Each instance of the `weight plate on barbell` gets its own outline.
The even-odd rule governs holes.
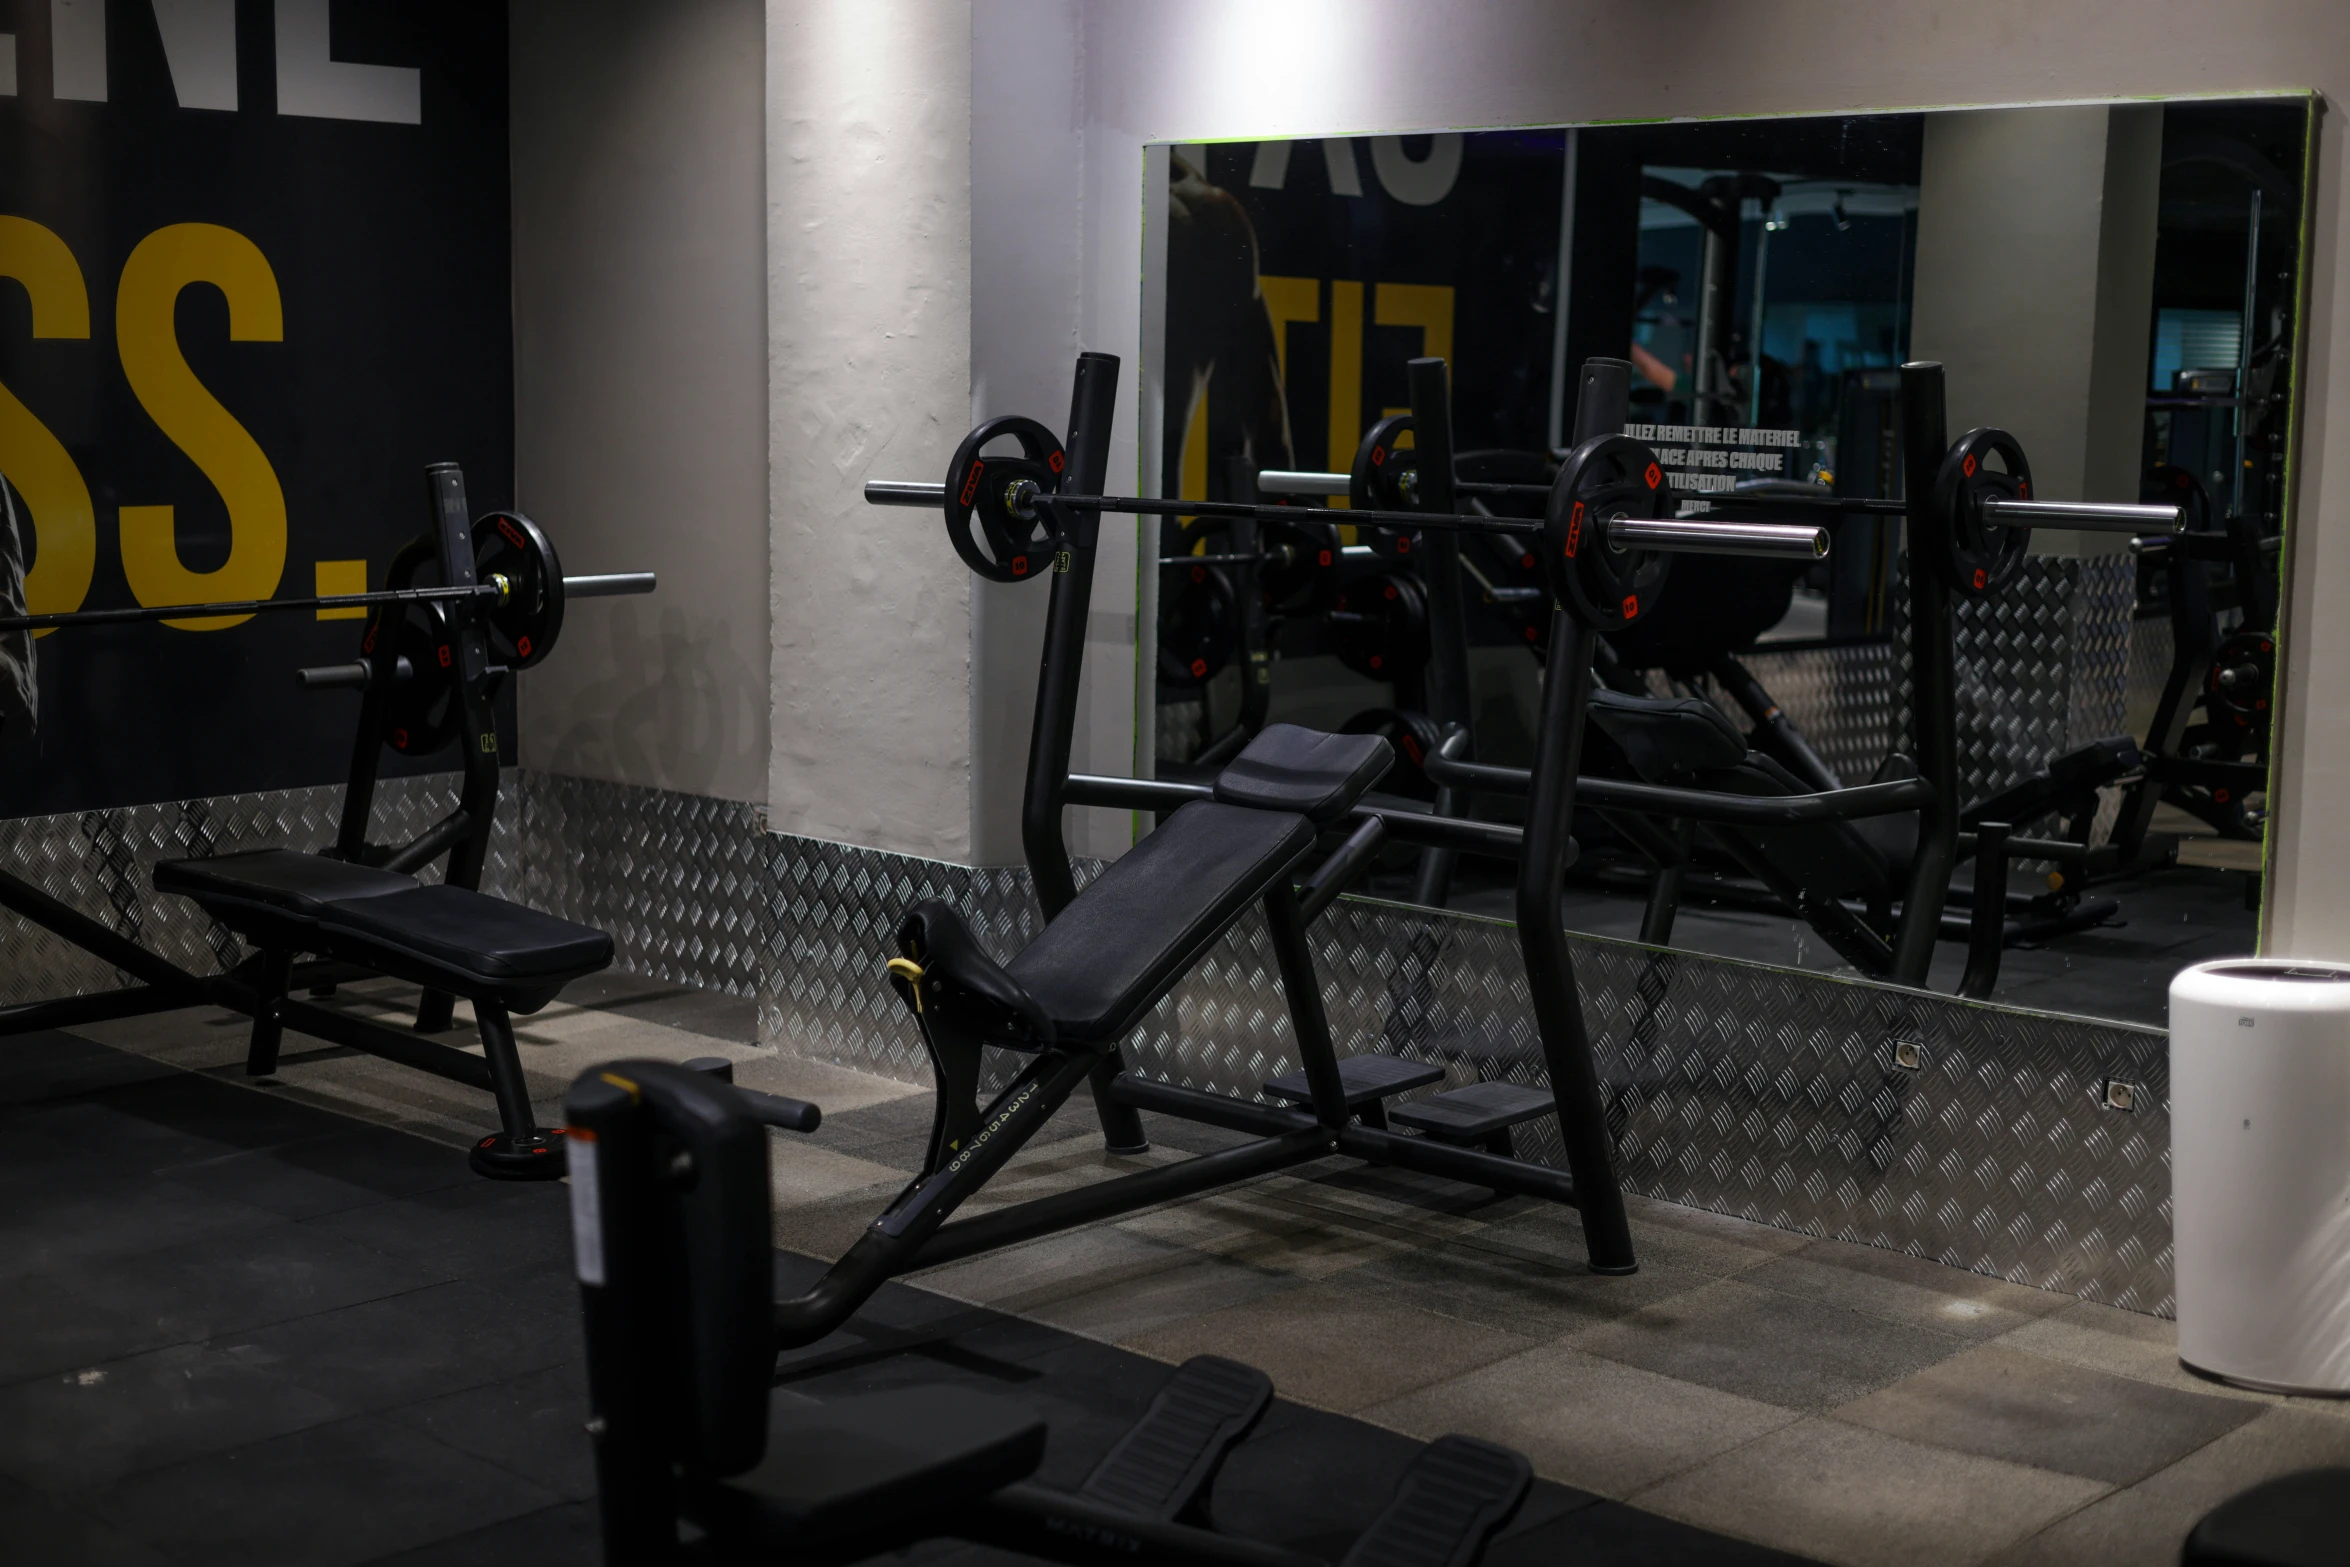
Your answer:
[[[2275,679],[2275,641],[2269,633],[2240,631],[2225,638],[2214,652],[2205,685],[2205,703],[2215,722],[2224,722],[2240,735],[2261,736],[2268,730]]]
[[[383,707],[382,743],[407,756],[427,756],[439,752],[454,740],[464,714],[458,692],[459,673],[456,645],[447,614],[434,602],[394,606],[393,644],[396,655],[409,661],[410,677],[394,684]],[[372,635],[366,645],[373,648]]]
[[[1946,454],[1936,479],[1936,498],[1944,516],[1944,565],[1951,588],[1968,596],[1983,596],[1998,590],[2019,571],[2029,548],[2030,528],[1996,523],[1984,516],[1981,503],[1990,498],[2031,499],[2031,474],[2021,444],[2008,431],[1980,426],[1960,438]],[[2003,467],[1994,470],[1986,460],[1996,454]]]
[[[983,577],[1004,582],[1025,580],[1040,573],[1054,554],[1056,539],[1046,509],[1034,506],[1026,518],[1013,511],[1009,492],[1023,481],[1033,482],[1041,495],[1056,494],[1068,463],[1058,439],[1037,421],[1019,416],[1002,416],[981,423],[965,438],[954,455],[947,478],[945,512],[950,541],[967,566]],[[1014,438],[1022,451],[1018,458],[983,451],[992,440]],[[974,520],[985,542],[973,535]]]
[[[1239,641],[1239,604],[1230,575],[1222,567],[1200,563],[1167,574],[1162,592],[1158,656],[1161,678],[1178,687],[1204,684],[1229,664]]]
[[[1258,565],[1258,585],[1266,611],[1276,616],[1305,616],[1323,613],[1334,601],[1340,585],[1342,554],[1335,526],[1320,522],[1271,520],[1257,523],[1258,547],[1263,556]],[[1232,553],[1233,519],[1215,516],[1189,518],[1178,530],[1174,546],[1175,555]]]
[[[2183,468],[2164,462],[2151,468],[2141,486],[2141,500],[2149,503],[2178,505],[2183,511],[2184,532],[2202,532],[2210,529],[2210,501],[2208,492],[2196,474]]]
[[[551,653],[563,625],[565,602],[562,566],[551,542],[537,525],[518,511],[491,511],[476,521],[472,533],[477,580],[487,583],[496,575],[506,578],[507,593],[489,609],[484,621],[494,662],[519,670],[535,666]]]
[[[1415,428],[1411,414],[1398,414],[1380,419],[1360,440],[1350,471],[1349,504],[1356,509],[1407,511],[1418,509],[1417,488],[1418,462],[1414,450],[1397,444]],[[1383,556],[1406,559],[1416,550],[1416,537],[1412,530],[1361,524],[1359,531],[1362,542]]]
[[[1609,523],[1624,520],[1662,520],[1671,517],[1676,499],[1653,450],[1643,442],[1618,434],[1592,437],[1567,454],[1554,481],[1545,511],[1544,548],[1553,593],[1585,626],[1602,633],[1628,626],[1650,608],[1670,571],[1669,555],[1616,548],[1606,536]]]
[[[1369,678],[1386,681],[1411,680],[1425,666],[1429,655],[1429,635],[1425,589],[1417,577],[1407,572],[1389,570],[1355,579],[1338,597],[1330,616],[1333,651],[1344,666]]]

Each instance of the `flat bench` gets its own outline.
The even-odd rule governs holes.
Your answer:
[[[279,848],[159,863],[153,876],[157,890],[187,897],[260,951],[246,1072],[256,1077],[275,1071],[285,1026],[471,1082],[485,1073],[505,1129],[477,1143],[469,1158],[477,1172],[500,1179],[549,1179],[563,1174],[562,1133],[535,1125],[510,1016],[538,1012],[573,981],[609,967],[614,953],[610,934],[466,888],[422,884],[412,876]],[[481,1061],[442,1047],[289,997],[293,961],[300,952],[331,958],[472,1001],[485,1052]]]

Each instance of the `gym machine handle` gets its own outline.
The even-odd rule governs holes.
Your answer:
[[[2183,508],[2174,505],[2027,500],[1990,497],[1979,503],[1985,520],[2007,526],[2045,526],[2095,532],[2114,532],[2141,535],[2179,534],[2187,529]]]
[[[792,1132],[811,1133],[819,1128],[822,1110],[815,1104],[788,1097],[737,1087],[735,1091],[751,1118],[763,1125]]]

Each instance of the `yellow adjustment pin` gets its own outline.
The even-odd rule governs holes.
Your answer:
[[[924,969],[912,960],[904,957],[896,957],[888,960],[887,969],[891,975],[906,982],[912,990],[918,1014],[923,1011],[923,998],[922,981],[924,977]]]
[[[607,1071],[598,1074],[600,1080],[625,1092],[635,1101],[642,1102],[642,1089],[636,1082]]]

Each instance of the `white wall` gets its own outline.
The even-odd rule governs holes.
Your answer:
[[[1406,131],[1670,116],[1821,113],[1953,104],[2009,104],[2305,88],[2350,95],[2350,8],[2332,0],[1994,0],[1886,5],[1873,0],[1662,0],[1634,7],[1607,0],[1288,0],[1201,0],[1158,6],[1091,0],[1078,7],[1080,187],[1093,199],[1077,237],[1088,249],[1079,315],[1086,345],[1137,361],[1140,329],[1119,302],[1138,297],[1136,205],[1108,193],[1140,190],[1144,141]],[[2336,295],[2343,243],[2343,115],[2320,119],[2298,485],[2290,553],[2291,586],[2267,943],[2274,951],[2350,956],[2350,816],[2323,806],[2350,791],[2350,683],[2327,675],[2350,664],[2350,616],[2315,614],[2317,603],[2350,594],[2350,535],[2336,519],[2350,492],[2350,389],[2336,395],[2333,365],[2350,352],[2350,312]],[[1008,262],[995,241],[972,256],[973,276],[995,276]],[[974,19],[983,36],[1012,0],[980,0]],[[982,139],[971,150],[975,170],[999,153]]]
[[[866,507],[860,493],[866,477],[943,478],[949,456],[972,422],[971,21],[968,0],[771,0],[766,13],[768,368],[773,717],[768,820],[775,830],[941,858],[968,859],[972,845],[972,578],[947,548],[936,513]]]
[[[576,602],[568,608],[562,650],[521,682],[521,760],[534,768],[740,800],[765,801],[768,769],[767,451],[760,0],[515,0],[510,8],[517,478],[520,505],[548,527],[570,572],[656,569],[657,597]]]

